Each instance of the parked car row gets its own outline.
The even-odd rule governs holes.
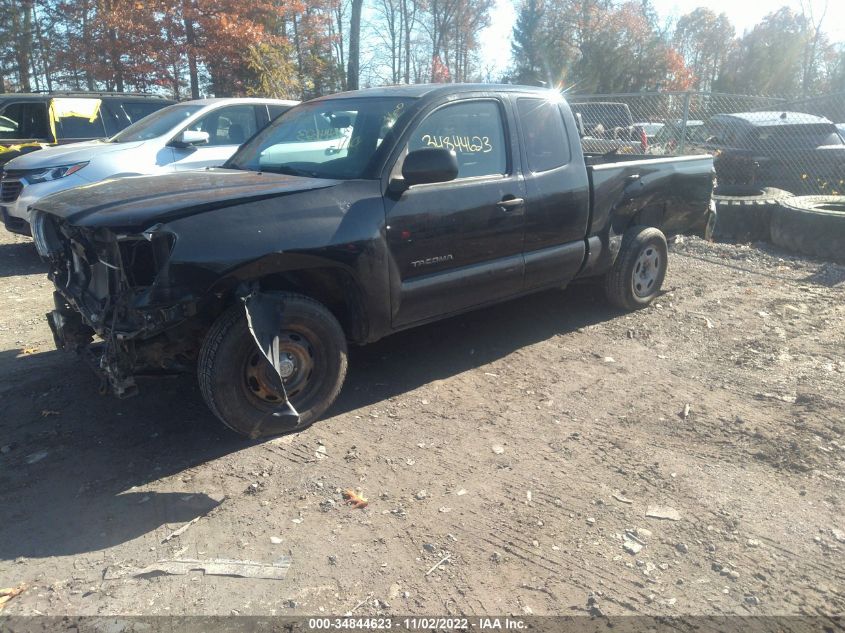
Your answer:
[[[110,137],[132,124],[174,102],[159,96],[140,93],[71,92],[54,92],[50,93],[16,93],[0,95],[0,165],[23,154],[54,145]]]
[[[290,101],[252,99],[204,99],[166,106],[133,123],[110,138],[56,146],[20,156],[7,162],[0,180],[0,210],[7,231],[30,235],[29,208],[45,196],[110,178],[165,173],[222,165],[242,143],[297,102]]]
[[[780,188],[796,193],[823,193],[835,194],[845,192],[845,124],[835,124],[823,117],[792,111],[758,111],[717,114],[704,121],[699,119],[647,121],[635,122],[626,103],[591,101],[573,104],[573,110],[583,123],[585,148],[592,153],[645,153],[653,155],[668,155],[682,153],[714,155],[719,183]]]
[[[107,140],[43,151],[11,161],[2,183],[18,182],[16,196],[30,196],[10,217],[29,218],[36,249],[48,263],[56,305],[47,317],[58,347],[90,356],[105,388],[122,397],[136,392],[138,375],[197,371],[202,396],[213,413],[234,431],[253,438],[303,429],[321,416],[338,396],[347,370],[347,341],[361,345],[416,325],[580,279],[598,279],[611,303],[626,310],[646,306],[658,295],[667,269],[666,236],[713,227],[711,156],[592,155],[581,140],[575,115],[559,93],[529,87],[476,85],[416,85],[367,90],[321,98],[293,107],[271,122],[272,107],[287,108],[290,103],[230,100],[171,105]]]

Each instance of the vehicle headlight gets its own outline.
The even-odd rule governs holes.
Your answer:
[[[68,165],[50,167],[40,171],[27,174],[25,177],[27,182],[31,184],[37,184],[56,180],[70,175],[77,172],[86,166],[88,162],[84,162]]]

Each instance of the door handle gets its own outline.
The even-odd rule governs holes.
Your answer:
[[[501,210],[505,212],[509,212],[513,210],[522,208],[524,205],[524,199],[512,197],[508,197],[500,201],[497,205]]]

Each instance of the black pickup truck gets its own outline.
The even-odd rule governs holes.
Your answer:
[[[712,159],[708,157],[584,156],[571,110],[558,93],[526,87],[479,85],[417,85],[358,91],[317,99],[295,107],[244,145],[221,169],[107,181],[42,199],[33,212],[33,235],[40,254],[50,261],[56,307],[48,316],[59,349],[86,351],[103,377],[103,387],[123,396],[135,392],[137,375],[196,371],[206,404],[229,428],[252,438],[303,429],[323,414],[339,394],[347,369],[347,341],[361,345],[410,327],[583,278],[598,278],[612,303],[629,310],[648,305],[659,292],[667,267],[667,235],[699,229],[711,218]]]

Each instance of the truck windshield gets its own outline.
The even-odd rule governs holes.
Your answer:
[[[176,104],[161,109],[129,126],[108,141],[115,143],[143,141],[159,137],[169,132],[200,110],[204,106],[196,104]]]
[[[322,178],[355,179],[365,177],[379,154],[385,140],[392,136],[394,125],[409,108],[412,99],[371,97],[363,98],[322,100],[292,108],[241,148],[226,164],[226,168],[279,173]]]

